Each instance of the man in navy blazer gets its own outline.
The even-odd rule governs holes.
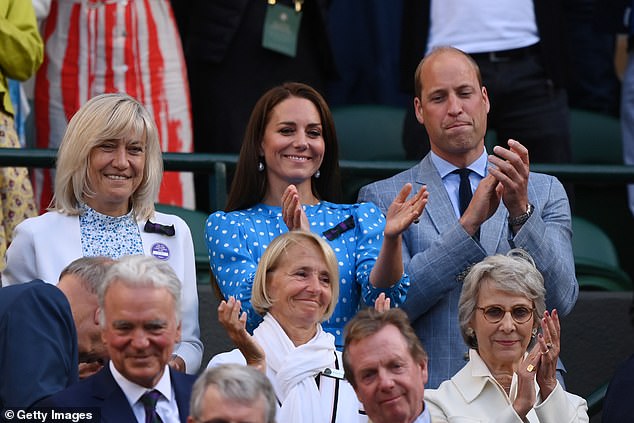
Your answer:
[[[97,290],[104,277],[107,265],[113,261],[102,256],[76,259],[62,271],[57,286],[37,280],[0,289],[0,410],[7,407],[29,407],[38,401],[61,390],[74,383],[81,377],[98,370],[105,359],[105,349],[101,341],[97,315]]]
[[[180,310],[181,288],[179,279],[168,264],[153,256],[124,256],[110,267],[98,295],[100,311],[101,337],[112,360],[98,373],[50,397],[38,405],[57,407],[91,407],[99,409],[101,421],[114,423],[156,421],[157,416],[164,422],[185,422],[189,413],[189,405],[191,390],[196,378],[173,370],[168,365],[175,345],[180,339],[181,327]],[[151,405],[148,400],[151,396],[154,400]]]
[[[547,308],[556,308],[562,316],[570,313],[578,295],[571,241],[571,217],[568,199],[561,183],[552,176],[529,172],[529,155],[525,147],[515,140],[508,140],[508,149],[497,145],[489,157],[484,146],[489,99],[477,66],[473,59],[458,49],[443,47],[430,52],[420,63],[415,73],[416,89],[414,107],[418,121],[426,127],[431,143],[431,151],[415,166],[390,178],[363,187],[359,194],[359,201],[373,201],[384,213],[404,183],[413,183],[413,194],[424,185],[429,193],[428,204],[418,224],[412,224],[403,235],[403,261],[412,282],[403,309],[407,312],[417,333],[429,354],[429,387],[434,388],[452,376],[466,364],[468,349],[460,334],[457,308],[463,277],[470,266],[488,256],[520,247],[530,252],[545,280]],[[476,190],[463,215],[459,209],[459,175],[453,172],[461,168],[469,168],[469,185]]]

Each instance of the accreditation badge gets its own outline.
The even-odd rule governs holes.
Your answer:
[[[276,1],[272,0],[268,3],[263,30],[262,46],[267,49],[292,57],[296,56],[297,45],[298,37],[302,15],[301,7],[297,8],[297,2],[295,9],[275,2]]]

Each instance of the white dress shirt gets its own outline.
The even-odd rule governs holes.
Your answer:
[[[109,361],[110,370],[116,382],[122,390],[132,409],[138,423],[145,423],[145,410],[143,404],[138,400],[147,392],[153,390],[159,391],[161,395],[156,404],[156,410],[158,414],[163,422],[180,422],[179,413],[174,391],[172,387],[169,368],[166,364],[162,375],[157,384],[151,389],[146,388],[128,380],[117,370],[112,361]]]

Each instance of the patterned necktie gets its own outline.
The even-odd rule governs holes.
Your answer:
[[[160,417],[156,411],[156,405],[158,400],[161,396],[161,393],[157,390],[153,390],[145,393],[139,400],[143,405],[145,412],[145,423],[163,423]]]
[[[459,195],[459,206],[460,216],[462,216],[467,208],[472,198],[472,191],[470,182],[469,177],[471,170],[467,168],[460,168],[462,169],[457,169],[452,172],[457,174],[460,176]]]

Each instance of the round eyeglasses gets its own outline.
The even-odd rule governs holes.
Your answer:
[[[507,312],[510,313],[512,318],[516,323],[521,324],[528,322],[533,316],[534,308],[530,308],[525,306],[514,306],[509,310],[497,305],[491,305],[493,306],[481,307],[475,307],[479,310],[482,310],[485,319],[490,323],[497,323],[502,320]]]

